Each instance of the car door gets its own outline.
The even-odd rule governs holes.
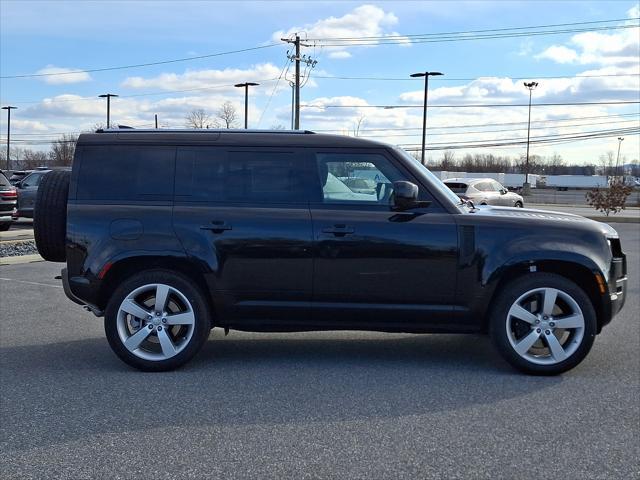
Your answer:
[[[420,187],[420,199],[433,202],[427,207],[408,212],[395,212],[390,208],[394,181],[405,180],[418,183],[387,149],[339,151],[320,149],[312,153],[317,181],[316,196],[311,203],[315,245],[313,308],[314,322],[335,328],[400,328],[406,326],[446,324],[451,321],[450,315],[455,301],[457,246],[457,229],[452,217],[430,195],[424,188]],[[343,177],[365,179],[373,182],[375,186],[373,193],[355,193],[338,179]]]
[[[491,181],[491,185],[492,189],[496,192],[496,204],[503,206],[512,206],[510,200],[510,196],[506,193],[506,189],[497,181]]]
[[[298,149],[284,148],[179,147],[177,154],[176,194],[174,206],[173,225],[187,252],[207,266],[207,280],[219,318],[233,325],[259,321],[262,325],[309,320],[312,289],[312,231],[308,200],[308,165]]]
[[[33,217],[33,212],[39,184],[42,178],[49,171],[37,171],[39,172],[34,172],[27,176],[19,183],[18,192],[18,210],[20,215],[23,216]]]

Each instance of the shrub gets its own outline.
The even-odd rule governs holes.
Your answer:
[[[597,210],[603,212],[608,217],[610,213],[617,213],[625,208],[625,204],[628,197],[632,191],[631,187],[625,185],[621,182],[615,182],[611,184],[609,188],[603,189],[596,188],[586,193],[586,200],[588,204],[592,206]]]

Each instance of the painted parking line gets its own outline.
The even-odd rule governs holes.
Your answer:
[[[60,285],[57,285],[47,284],[35,282],[5,278],[0,277],[0,281],[6,281],[25,284],[41,286],[44,286],[56,288],[64,288]]]

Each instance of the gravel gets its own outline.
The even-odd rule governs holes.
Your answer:
[[[37,254],[38,252],[34,240],[26,240],[22,241],[18,241],[6,242],[0,243],[0,257],[7,257],[25,255]]]

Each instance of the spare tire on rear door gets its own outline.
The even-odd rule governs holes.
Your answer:
[[[36,245],[39,253],[46,260],[56,262],[64,262],[66,258],[65,245],[66,239],[67,203],[71,171],[55,170],[45,174],[39,185],[34,208],[34,233]]]

